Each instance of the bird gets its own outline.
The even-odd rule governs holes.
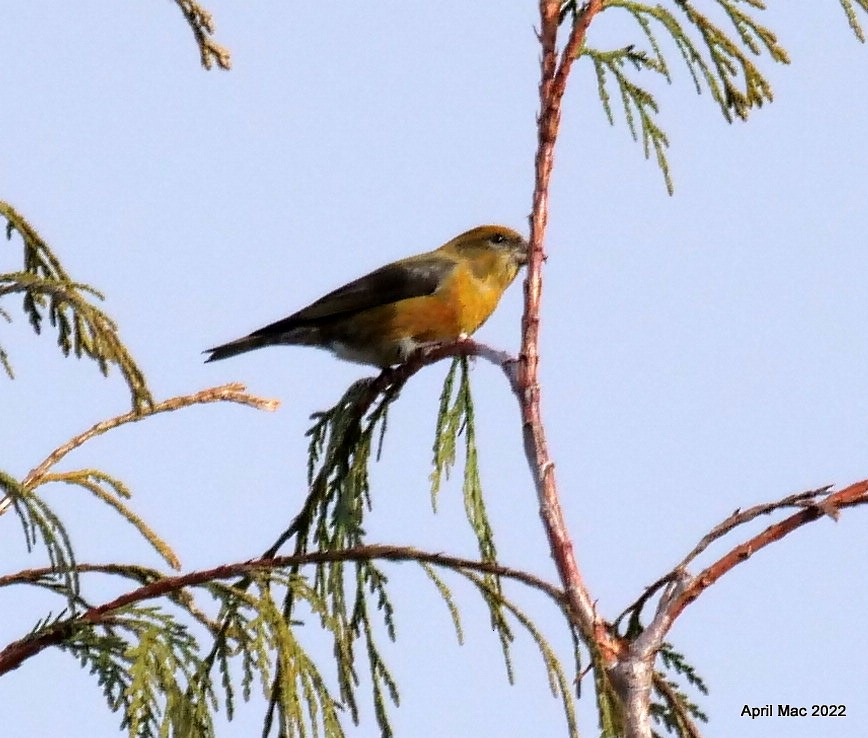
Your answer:
[[[496,308],[502,295],[528,260],[528,243],[516,230],[500,225],[483,225],[464,232],[436,249],[390,263],[338,288],[289,316],[258,329],[246,336],[206,350],[208,363],[271,345],[313,346],[329,350],[342,360],[384,368],[403,363],[420,347],[468,337],[484,323]]]

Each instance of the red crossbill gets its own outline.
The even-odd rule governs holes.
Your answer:
[[[404,362],[416,348],[426,344],[449,341],[472,334],[486,321],[528,257],[528,244],[517,231],[499,225],[485,225],[465,232],[435,250],[391,263],[337,289],[288,317],[263,327],[245,337],[207,350],[211,354],[206,361],[215,361],[269,345],[308,345],[328,349],[344,360],[384,367]]]

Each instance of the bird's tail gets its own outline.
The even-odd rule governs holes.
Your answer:
[[[262,336],[250,335],[219,346],[207,349],[204,353],[210,354],[205,361],[210,362],[224,359],[262,347],[272,342],[268,337]]]

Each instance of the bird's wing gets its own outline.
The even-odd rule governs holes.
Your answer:
[[[271,335],[302,326],[313,326],[321,322],[406,299],[432,294],[455,267],[456,263],[441,254],[431,253],[384,266],[333,291],[292,315],[255,331],[251,336]]]

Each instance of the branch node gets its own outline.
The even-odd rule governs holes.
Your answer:
[[[821,500],[810,503],[810,507],[812,507],[824,515],[830,518],[835,522],[838,522],[840,515],[840,511],[836,503],[827,497]]]

